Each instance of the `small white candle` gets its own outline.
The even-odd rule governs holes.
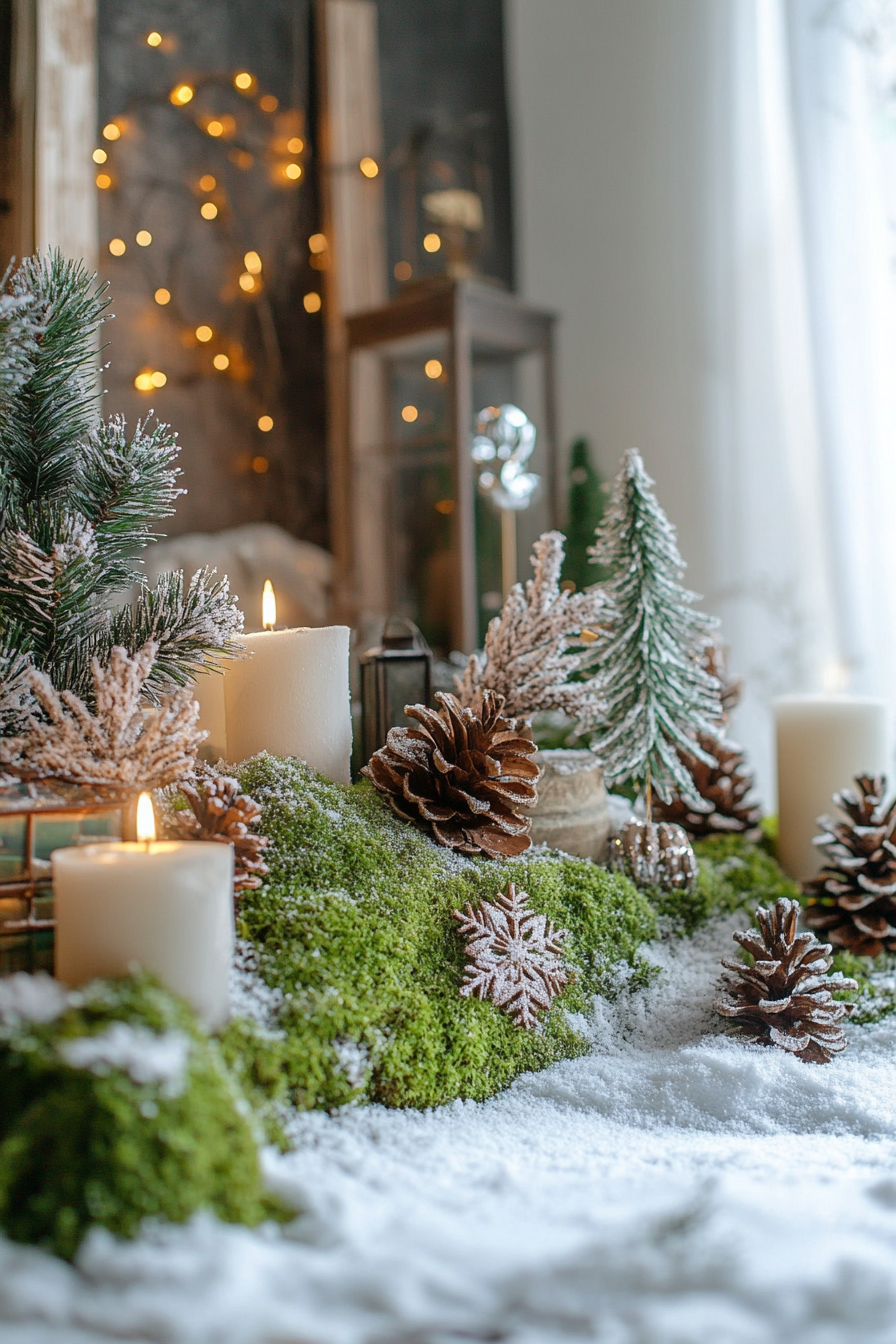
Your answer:
[[[883,700],[859,697],[809,695],[795,695],[778,698],[773,704],[776,723],[779,831],[778,857],[787,874],[802,882],[816,875],[824,859],[812,841],[818,832],[817,817],[837,813],[832,794],[852,785],[855,776],[862,774],[886,774],[888,767],[887,705]]]
[[[233,889],[233,851],[230,845],[214,842],[139,841],[95,844],[56,850],[51,854],[56,923],[55,970],[58,979],[74,988],[96,977],[122,977],[136,964],[159,977],[166,986],[189,1001],[207,1027],[214,1030],[226,1022],[229,1011],[229,977],[234,945]],[[138,807],[138,834],[142,834],[141,815]]]
[[[224,677],[222,673],[208,672],[197,675],[192,692],[200,705],[199,728],[207,732],[208,736],[200,747],[200,758],[214,763],[221,758],[227,760],[227,742],[224,685]]]
[[[346,625],[265,631],[242,636],[242,642],[251,656],[231,663],[224,678],[228,760],[237,763],[259,752],[299,757],[325,776],[337,782],[349,783],[352,734],[349,682],[349,629]],[[265,623],[273,626],[272,589],[265,610]]]

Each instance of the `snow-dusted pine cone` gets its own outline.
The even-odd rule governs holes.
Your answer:
[[[855,788],[836,793],[833,800],[849,820],[819,819],[823,831],[814,841],[824,852],[827,860],[818,878],[803,885],[809,900],[804,919],[811,928],[823,931],[835,946],[846,948],[854,954],[875,957],[884,950],[896,951],[896,803],[885,808],[886,777],[858,776]]]
[[[857,989],[856,981],[844,978],[833,979],[828,975],[832,962],[830,944],[821,944],[812,932],[797,933],[800,908],[798,902],[781,897],[772,910],[760,908],[755,912],[760,931],[737,932],[732,936],[753,959],[750,967],[739,961],[724,959],[717,1010],[723,1016],[734,1020],[736,1031],[756,1043],[778,1046],[802,1060],[825,1064],[848,1043],[842,1029],[843,1019],[851,1013],[854,1006],[833,1000],[832,990]]]
[[[752,838],[758,838],[761,819],[761,808],[749,799],[754,787],[754,779],[743,752],[735,746],[708,734],[699,734],[699,744],[703,751],[716,758],[717,766],[711,766],[689,753],[679,751],[679,755],[704,805],[698,808],[674,791],[670,803],[654,800],[653,812],[656,819],[681,825],[693,838],[698,839],[722,833],[746,833]]]
[[[251,830],[261,815],[261,807],[248,795],[241,793],[239,783],[231,777],[209,774],[198,779],[196,787],[188,783],[181,783],[178,787],[189,803],[189,810],[169,811],[165,829],[168,837],[174,839],[219,841],[232,843],[234,848],[234,889],[237,894],[260,887],[262,878],[269,871],[261,853],[269,845],[269,839]]]
[[[386,745],[375,753],[363,771],[377,790],[385,795],[397,815],[428,828],[438,843],[465,853],[483,853],[492,857],[516,856],[530,847],[530,820],[516,809],[534,805],[540,771],[532,758],[537,746],[518,734],[516,722],[502,717],[504,698],[487,689],[482,695],[481,713],[462,706],[452,694],[436,693],[441,706],[438,712],[421,705],[406,707],[405,713],[420,724],[420,728],[391,728]]]

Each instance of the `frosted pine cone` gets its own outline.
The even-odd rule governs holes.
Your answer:
[[[833,944],[856,954],[875,957],[885,950],[896,952],[896,803],[885,808],[886,781],[885,777],[858,776],[855,790],[842,790],[833,799],[849,820],[819,819],[824,831],[814,841],[826,854],[826,862],[819,877],[803,886],[810,899],[804,916],[809,927],[823,931]]]
[[[797,934],[799,903],[782,897],[772,910],[756,909],[759,931],[737,932],[732,936],[754,960],[751,966],[732,960],[725,960],[717,1011],[723,1016],[734,1020],[736,1031],[756,1043],[776,1046],[808,1062],[826,1063],[848,1043],[842,1029],[842,1020],[852,1012],[854,1006],[833,1000],[832,990],[857,989],[856,981],[844,978],[833,979],[828,975],[832,962],[830,944],[821,944],[813,933]]]
[[[263,876],[269,872],[261,853],[269,845],[269,838],[254,832],[252,828],[261,816],[261,807],[248,795],[241,793],[238,782],[233,778],[211,774],[200,780],[198,787],[183,782],[179,787],[189,804],[189,811],[171,812],[165,828],[168,838],[228,842],[234,846],[234,890],[238,894],[261,886]]]
[[[487,689],[483,694],[480,714],[462,706],[452,694],[436,693],[442,707],[437,712],[421,705],[406,707],[406,715],[421,724],[420,728],[391,728],[385,746],[375,753],[363,771],[400,817],[426,827],[439,844],[470,854],[483,853],[491,857],[508,857],[523,853],[530,845],[530,820],[516,809],[533,805],[537,799],[535,785],[541,773],[531,757],[537,751],[534,742],[518,735],[516,722],[502,717],[503,697]]]

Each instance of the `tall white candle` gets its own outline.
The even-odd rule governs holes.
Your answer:
[[[204,760],[215,762],[220,758],[227,760],[227,743],[224,686],[224,675],[220,673],[208,672],[197,675],[193,689],[194,696],[200,705],[199,728],[208,734],[200,749],[200,755]]]
[[[850,786],[858,774],[886,774],[888,767],[887,705],[880,699],[842,696],[795,695],[778,698],[774,703],[776,725],[779,823],[778,858],[787,873],[800,881],[815,877],[823,858],[811,841],[818,832],[817,817],[834,812],[833,793]]]
[[[349,627],[343,626],[265,631],[240,637],[251,656],[229,664],[224,680],[228,759],[236,763],[261,751],[298,757],[332,780],[349,783],[352,736],[349,683]]]
[[[168,988],[186,998],[211,1030],[223,1025],[229,1013],[229,977],[234,941],[232,846],[220,842],[158,842],[99,843],[57,850],[51,854],[56,917],[55,968],[57,979],[76,987],[96,977],[121,977],[136,963],[157,975]]]

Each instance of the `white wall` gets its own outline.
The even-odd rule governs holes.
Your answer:
[[[785,73],[774,64],[781,46],[767,22],[775,6],[724,0],[507,0],[508,52],[514,137],[520,291],[560,312],[561,441],[586,433],[602,473],[610,476],[627,446],[639,447],[689,563],[687,580],[722,619],[735,670],[747,676],[749,694],[734,727],[758,765],[766,804],[773,804],[769,705],[773,693],[814,686],[831,657],[828,577],[816,544],[820,529],[817,483],[801,455],[813,436],[812,409],[799,339],[791,340],[789,327],[801,314],[800,276],[780,247],[788,235],[790,202],[779,187],[778,159],[788,151],[782,101]]]

